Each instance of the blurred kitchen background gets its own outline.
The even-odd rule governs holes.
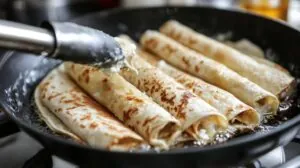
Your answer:
[[[43,20],[49,20],[64,21],[74,17],[96,11],[105,10],[110,8],[127,7],[144,7],[174,5],[199,6],[199,5],[214,6],[220,8],[236,8],[251,11],[256,11],[257,13],[266,14],[272,17],[279,18],[286,21],[293,26],[300,29],[300,0],[0,0],[0,17],[7,19],[35,25],[39,24]]]

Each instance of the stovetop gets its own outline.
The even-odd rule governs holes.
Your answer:
[[[78,166],[65,161],[55,156],[51,156],[47,150],[45,149],[36,141],[23,132],[20,132],[0,139],[0,159],[1,163],[0,167],[7,168],[77,168]],[[285,148],[280,147],[275,149],[269,153],[250,163],[246,165],[238,166],[240,168],[252,168],[273,167],[277,166],[294,157],[300,155],[300,144],[290,143]]]

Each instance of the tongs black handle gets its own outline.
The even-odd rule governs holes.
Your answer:
[[[81,63],[96,63],[99,65],[107,65],[109,66],[119,61],[124,59],[121,48],[114,38],[103,32],[98,30],[83,26],[78,25],[73,23],[47,22],[41,25],[44,28],[36,27],[8,21],[0,20],[0,48],[10,49],[32,53],[39,55],[46,55],[46,56],[67,61],[71,61]]]

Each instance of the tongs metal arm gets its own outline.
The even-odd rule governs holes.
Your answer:
[[[79,63],[95,64],[98,66],[104,66],[108,67],[110,66],[125,58],[119,45],[114,39],[114,38],[103,32],[98,30],[72,23],[46,22],[42,25],[46,28],[41,28],[8,21],[0,20],[0,48],[29,52],[39,55],[45,53],[46,56],[66,61],[71,61]]]
[[[55,48],[55,39],[53,33],[49,30],[42,28],[26,25],[24,24],[0,20],[0,48],[10,49],[27,52],[31,53],[40,54],[44,52],[48,53],[48,54],[53,52]]]

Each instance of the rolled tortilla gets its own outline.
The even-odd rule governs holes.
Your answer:
[[[177,120],[161,107],[155,103],[148,97],[128,82],[122,77],[118,73],[114,73],[109,71],[105,72],[96,68],[84,65],[67,62],[65,66],[67,72],[84,90],[101,104],[106,107],[125,124],[141,135],[152,145],[163,149],[167,149],[174,143],[176,139],[181,133],[179,121]]]
[[[204,80],[225,90],[231,93],[241,100],[255,109],[262,114],[276,114],[279,103],[278,99],[274,95],[258,86],[258,85],[241,76],[232,70],[221,64],[217,62],[191,50],[181,45],[175,41],[157,32],[148,30],[146,33],[144,33],[141,39],[142,46],[147,49],[159,56],[165,60],[169,63]]]
[[[63,66],[60,66],[59,69],[52,70],[37,88],[40,93],[40,98],[42,103],[73,132],[85,141],[90,145],[95,147],[104,148],[111,150],[119,150],[126,151],[139,146],[144,143],[144,140],[137,134],[125,126],[113,116],[106,109],[95,102],[90,98],[77,86],[70,79],[63,71]]]
[[[172,77],[178,82],[182,84],[187,88],[192,91],[201,98],[215,108],[224,115],[225,115],[231,124],[239,124],[241,123],[253,127],[259,125],[260,119],[259,113],[256,110],[242,102],[230,93],[226,91],[208,83],[198,78],[192,76],[172,66],[161,60],[157,57],[146,52],[142,50],[139,50],[139,55],[153,65],[157,67],[162,71],[168,75]]]
[[[182,84],[187,88],[193,91],[197,95],[212,106],[216,108],[220,112],[227,117],[231,124],[239,124],[241,123],[246,125],[252,127],[258,126],[260,122],[260,118],[259,114],[256,110],[242,102],[234,96],[226,91],[215,86],[207,83],[200,79],[187,74],[169,65],[163,61],[159,61],[158,68],[160,69],[165,73],[171,76],[178,82]]]
[[[242,39],[236,42],[226,41],[223,43],[245,54],[253,59],[257,62],[261,64],[264,64],[270,67],[283,72],[290,76],[290,72],[281,66],[265,58],[264,53],[260,48],[248,40],[246,39]]]
[[[36,108],[37,108],[36,112],[37,112],[39,116],[53,132],[69,137],[76,141],[80,143],[84,143],[84,142],[81,138],[76,135],[60,120],[42,103],[40,93],[40,89],[35,89],[34,93],[34,97]]]
[[[128,60],[129,64],[138,72],[136,72],[126,68],[122,69],[120,73],[124,78],[151,97],[154,101],[162,106],[180,121],[182,125],[182,129],[189,133],[191,136],[197,140],[203,140],[207,139],[207,136],[203,137],[200,131],[207,133],[208,137],[212,138],[218,131],[224,131],[227,127],[227,119],[222,115],[214,108],[201,99],[191,92],[186,89],[182,85],[178,83],[172,78],[165,74],[155,67],[148,63],[137,55]]]
[[[244,54],[217,41],[203,35],[193,30],[188,27],[183,25],[176,21],[172,20],[165,23],[160,29],[161,32],[181,43],[190,48],[195,50],[200,53],[223,64],[245,77],[257,84],[266,90],[270,92],[279,97],[283,91],[284,91],[291,85],[294,80],[294,78],[280,71],[275,70],[263,64],[257,62]]]

